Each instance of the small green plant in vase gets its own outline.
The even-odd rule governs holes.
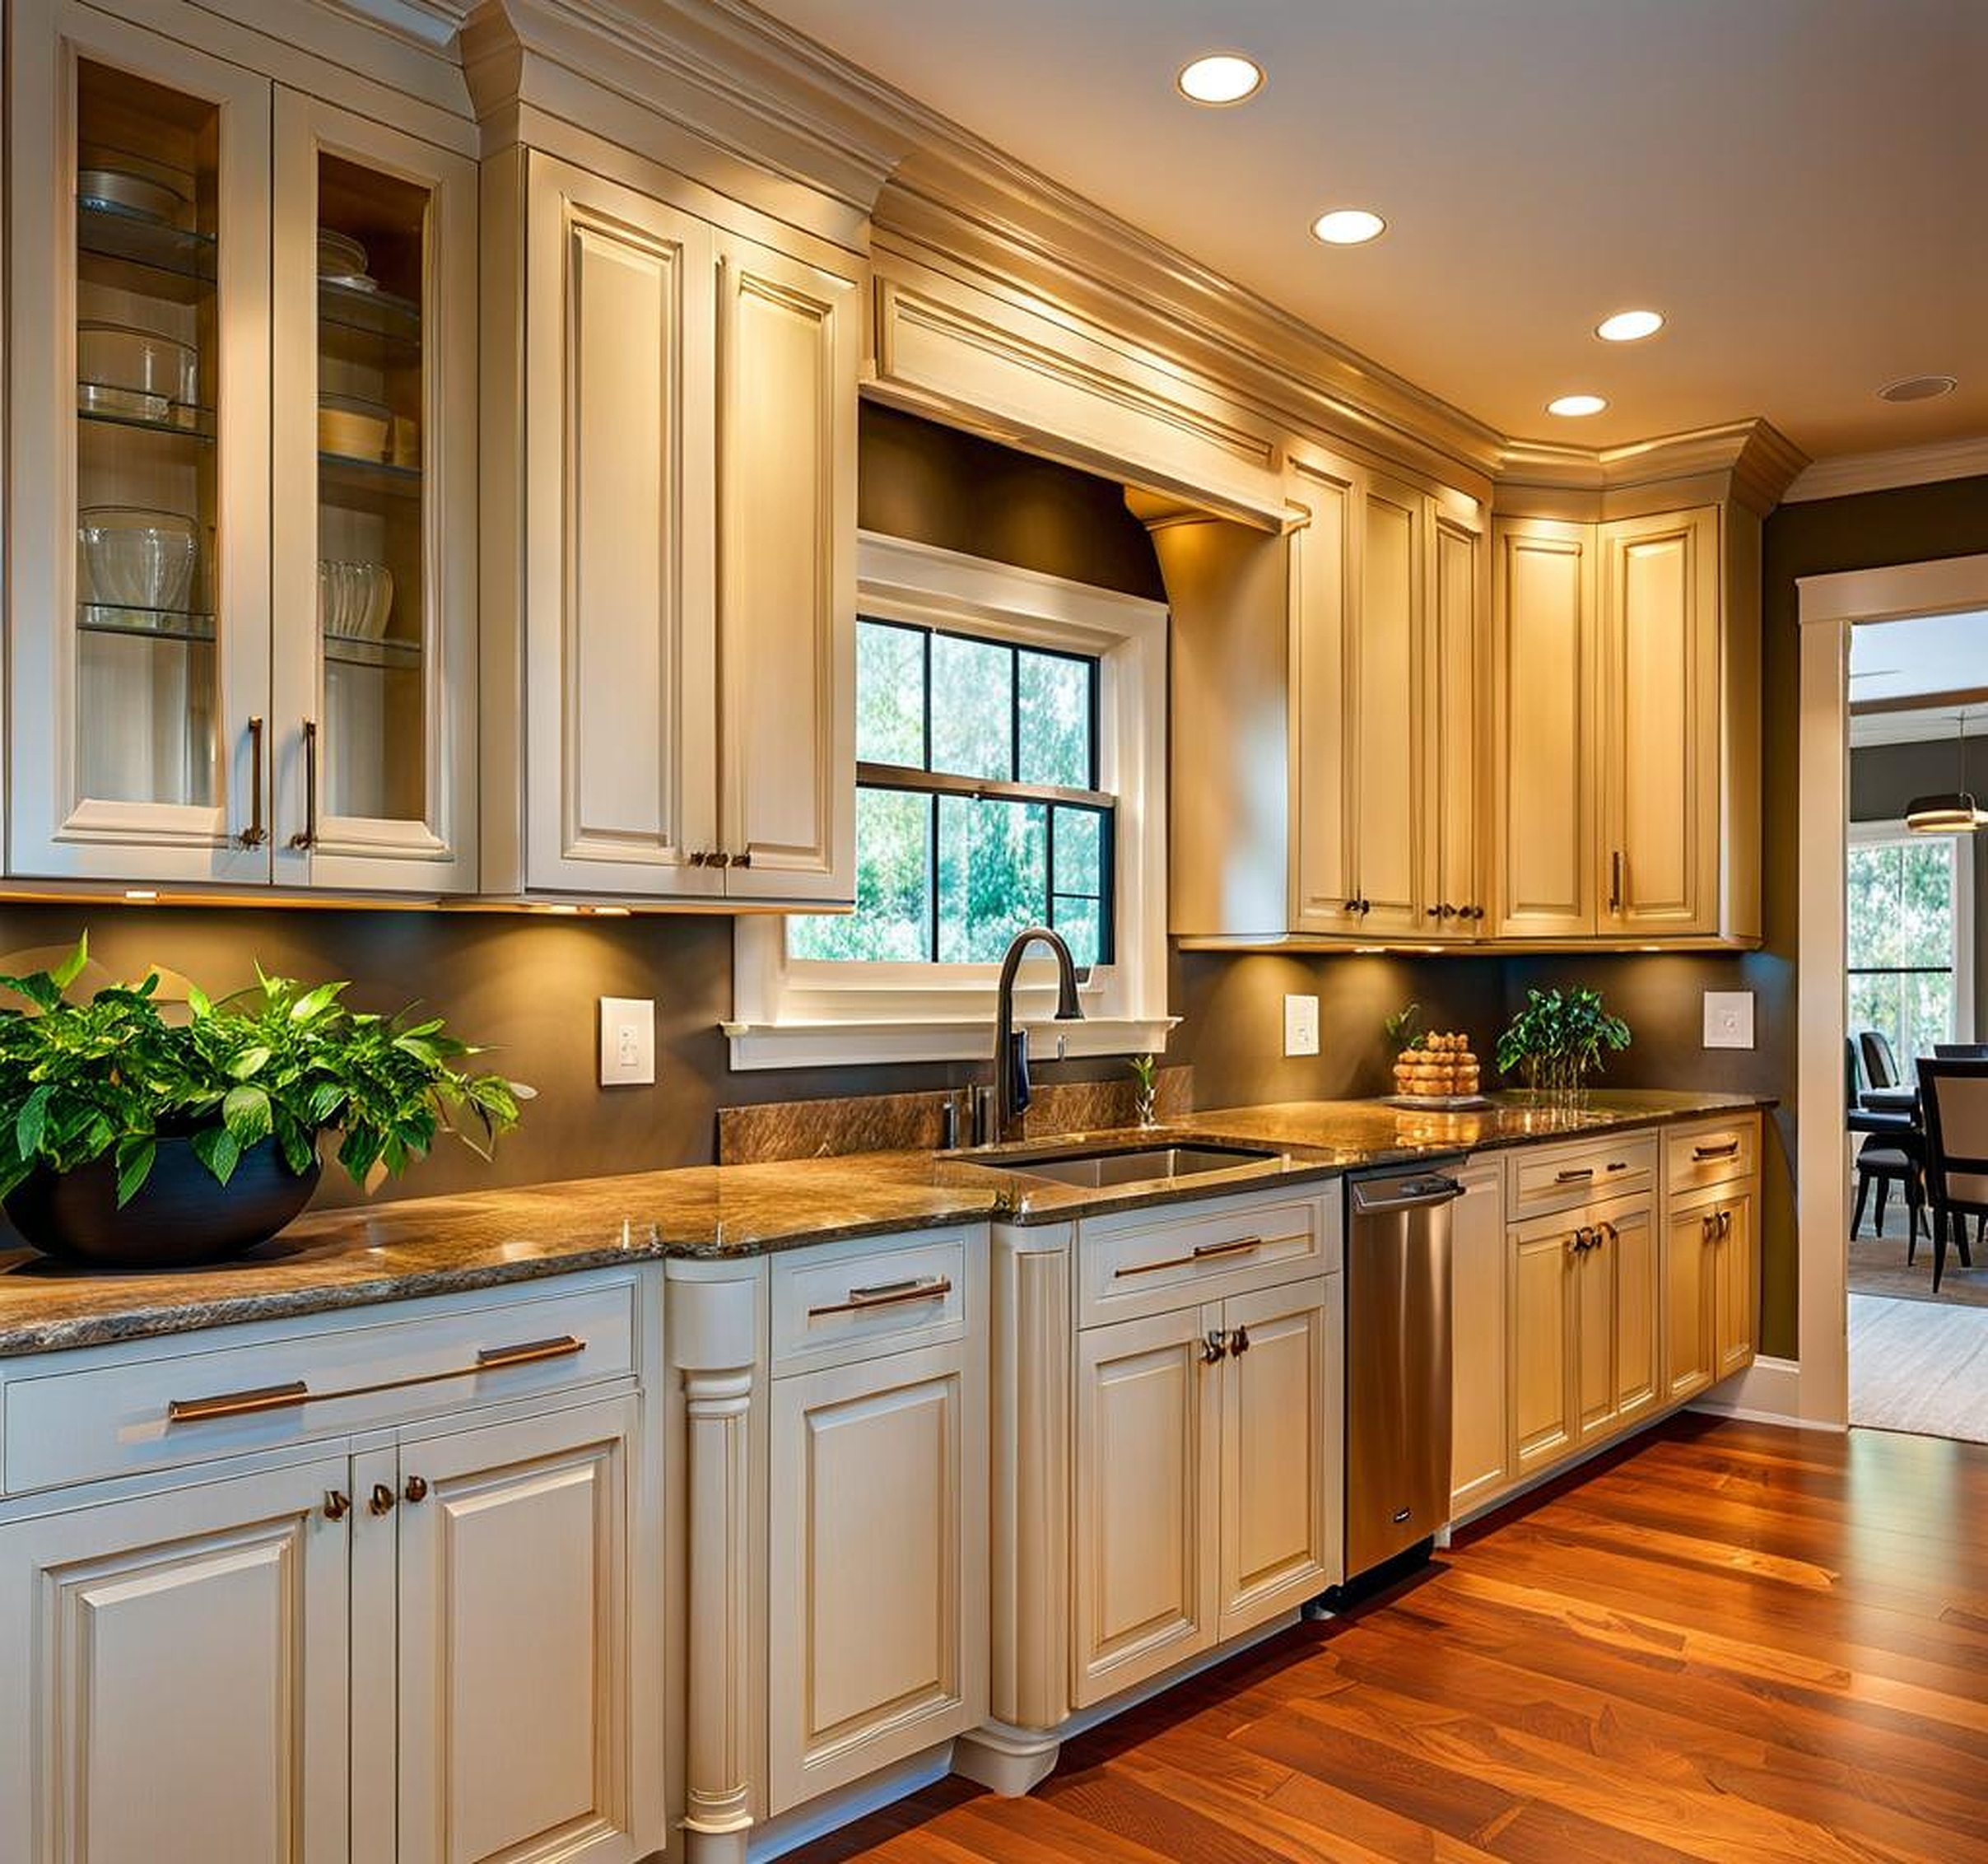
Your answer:
[[[1527,1002],[1499,1038],[1496,1058],[1501,1074],[1520,1073],[1528,1088],[1554,1107],[1578,1107],[1585,1093],[1588,1077],[1603,1068],[1604,1052],[1626,1050],[1632,1039],[1627,1023],[1606,1011],[1600,992],[1590,989],[1529,990]]]
[[[160,976],[109,986],[78,1002],[66,995],[88,959],[84,940],[55,969],[0,980],[30,1007],[0,1010],[0,1200],[25,1238],[49,1253],[106,1265],[167,1266],[217,1259],[264,1242],[303,1209],[319,1181],[320,1136],[337,1131],[339,1163],[367,1188],[426,1154],[439,1135],[452,1131],[487,1157],[497,1135],[515,1125],[528,1088],[463,1065],[479,1051],[448,1032],[440,1019],[359,1013],[343,1003],[344,983],[309,986],[259,972],[256,985],[218,1001],[191,990],[184,1020],[169,1018],[158,999]]]
[[[1135,1083],[1135,1121],[1141,1128],[1148,1128],[1157,1125],[1157,1059],[1152,1053],[1129,1058],[1127,1065]]]

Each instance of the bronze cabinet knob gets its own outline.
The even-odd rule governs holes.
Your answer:
[[[404,1499],[411,1504],[421,1503],[426,1499],[430,1490],[427,1480],[417,1475],[408,1477],[403,1490]]]
[[[384,1483],[377,1483],[373,1486],[369,1499],[369,1510],[376,1517],[383,1517],[391,1512],[396,1503],[398,1498],[393,1489]]]
[[[1250,1343],[1245,1324],[1232,1330],[1229,1336],[1228,1349],[1234,1355],[1239,1357],[1250,1349]]]
[[[326,1491],[324,1510],[326,1518],[335,1522],[343,1520],[349,1510],[350,1505],[349,1498],[338,1489]]]
[[[1200,1356],[1203,1364],[1213,1364],[1221,1361],[1227,1350],[1222,1333],[1217,1329],[1206,1334],[1202,1343]]]

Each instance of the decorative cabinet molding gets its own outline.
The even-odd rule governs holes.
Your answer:
[[[1503,1161],[1495,1156],[1474,1161],[1453,1173],[1464,1195],[1451,1206],[1452,1425],[1452,1512],[1460,1517],[1509,1486],[1514,1476],[1511,1412],[1513,1395],[1508,1375],[1507,1310],[1509,1298]]]
[[[593,894],[642,900],[846,901],[854,886],[854,428],[859,297],[855,282],[719,230],[692,212],[535,151],[516,148],[484,165],[485,223],[522,229],[515,243],[486,242],[485,886],[491,893]]]

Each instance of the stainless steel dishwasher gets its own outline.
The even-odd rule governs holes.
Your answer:
[[[1451,1449],[1450,1209],[1463,1188],[1441,1168],[1460,1158],[1405,1172],[1399,1168],[1350,1176],[1347,1181],[1346,1576],[1350,1581],[1429,1539],[1449,1520]]]

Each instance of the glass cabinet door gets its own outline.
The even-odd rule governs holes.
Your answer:
[[[12,308],[12,871],[146,879],[262,880],[270,870],[262,784],[268,688],[267,452],[268,86],[233,68],[76,5],[19,8],[12,81],[11,206],[16,232]]]
[[[275,236],[274,711],[277,883],[432,893],[473,886],[475,422],[475,167],[466,160],[295,93],[277,93]]]

